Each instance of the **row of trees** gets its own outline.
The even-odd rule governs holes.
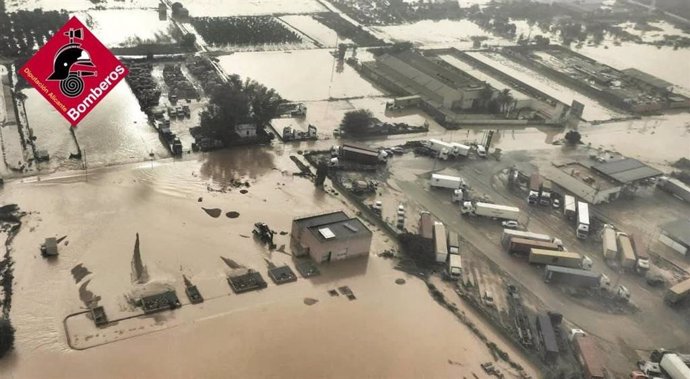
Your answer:
[[[487,84],[485,84],[480,93],[477,101],[474,105],[474,111],[483,111],[488,113],[508,115],[514,108],[515,100],[510,91],[510,89],[503,89],[502,91],[496,92],[492,87]]]
[[[26,56],[30,56],[36,48],[41,47],[53,34],[57,30],[67,21],[69,15],[65,12],[49,11],[45,12],[40,9],[36,9],[32,11],[21,10],[11,13],[0,12],[0,56],[11,57]]]
[[[282,43],[294,43],[302,41],[301,37],[296,33],[286,27],[271,16],[259,16],[255,17],[234,17],[214,18],[210,17],[198,18],[193,18],[191,22],[196,29],[206,42],[215,45],[252,45]]]
[[[274,89],[270,89],[259,83],[249,79],[242,81],[238,75],[231,75],[227,82],[217,87],[211,95],[209,109],[201,114],[201,128],[208,128],[214,134],[225,142],[229,142],[237,138],[235,134],[235,126],[244,123],[255,123],[259,129],[263,129],[270,120],[278,116],[278,107],[284,101]]]

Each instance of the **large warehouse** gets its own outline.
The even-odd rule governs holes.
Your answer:
[[[357,217],[350,217],[342,211],[304,217],[293,220],[291,235],[291,244],[296,255],[309,255],[315,261],[319,263],[345,259],[358,256],[368,256],[372,239],[372,233]]]

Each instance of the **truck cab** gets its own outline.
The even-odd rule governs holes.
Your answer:
[[[468,201],[466,201],[462,203],[461,214],[465,215],[474,213],[474,207],[472,203]]]
[[[480,158],[485,158],[487,157],[487,153],[486,148],[482,145],[478,145],[476,150],[477,156],[482,157]]]
[[[464,193],[462,189],[455,189],[452,196],[452,202],[457,202],[462,203],[464,199]]]

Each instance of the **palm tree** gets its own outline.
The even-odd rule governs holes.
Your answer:
[[[484,82],[484,85],[480,92],[478,96],[479,103],[479,107],[483,109],[486,109],[489,102],[492,98],[494,94],[494,92],[492,88],[488,83]]]
[[[504,113],[507,115],[511,109],[514,104],[514,99],[508,88],[504,88],[497,96],[497,100],[499,107],[500,112]]]

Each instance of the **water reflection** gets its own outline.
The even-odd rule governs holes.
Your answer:
[[[274,166],[274,153],[265,148],[247,147],[236,147],[231,149],[218,151],[204,155],[202,164],[200,168],[200,173],[203,179],[209,179],[221,186],[226,186],[243,177],[248,177],[254,179],[273,170]]]

